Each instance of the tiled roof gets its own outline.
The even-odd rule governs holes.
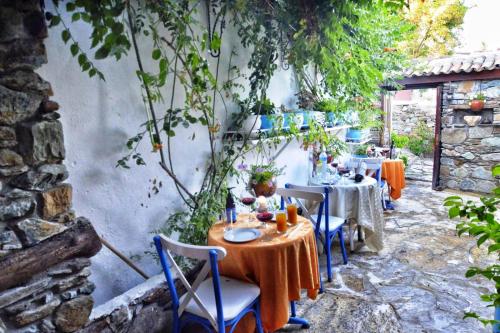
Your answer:
[[[466,73],[486,71],[497,69],[500,69],[500,50],[495,51],[479,52],[464,54],[456,54],[452,56],[440,58],[426,58],[416,59],[411,67],[404,72],[404,76],[407,77],[430,76],[443,74]]]

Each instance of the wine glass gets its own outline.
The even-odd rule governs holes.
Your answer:
[[[256,199],[250,192],[243,192],[240,197],[240,201],[244,206],[248,207],[247,224],[250,224],[252,221],[253,223],[252,210],[252,205],[255,203]]]

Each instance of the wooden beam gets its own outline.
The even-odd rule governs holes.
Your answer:
[[[78,218],[73,225],[63,232],[45,240],[32,247],[13,252],[0,260],[0,291],[22,284],[36,274],[41,272],[63,261],[76,257],[91,257],[101,250],[102,245],[96,232],[89,221],[84,218]]]
[[[439,85],[436,90],[436,104],[435,127],[435,133],[433,149],[434,156],[433,165],[432,187],[435,191],[438,189],[440,169],[441,146],[441,142],[442,106],[442,93],[443,87]]]
[[[447,82],[464,81],[485,80],[489,80],[500,79],[500,69],[496,69],[492,70],[486,70],[479,72],[462,73],[444,74],[425,76],[417,76],[407,77],[396,82],[403,86],[403,90],[409,89],[413,89],[434,88],[442,84]],[[394,87],[384,87],[385,89],[390,90],[398,90]]]

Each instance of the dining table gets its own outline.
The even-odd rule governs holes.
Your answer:
[[[400,198],[402,194],[402,189],[406,187],[405,180],[405,167],[403,161],[399,159],[387,159],[382,162],[381,173],[381,177],[386,180],[387,184],[389,188],[389,194],[392,199],[396,200]]]
[[[291,226],[286,233],[277,233],[276,223],[265,223],[265,229],[259,221],[247,222],[249,214],[239,214],[233,228],[255,227],[260,233],[260,237],[250,242],[240,243],[226,240],[224,236],[226,224],[221,221],[212,226],[208,234],[208,244],[212,246],[220,246],[226,248],[227,256],[219,262],[219,270],[221,275],[256,284],[260,287],[260,303],[262,323],[265,332],[274,332],[289,323],[303,324],[307,327],[307,320],[296,316],[294,302],[300,299],[302,290],[306,290],[308,298],[316,299],[320,286],[320,277],[316,241],[313,224],[306,218],[299,216],[297,225]],[[247,314],[237,325],[235,332],[255,332],[255,323],[253,314]]]
[[[329,214],[347,220],[351,230],[351,225],[355,224],[363,230],[365,237],[364,241],[366,246],[371,250],[377,252],[383,249],[384,231],[384,220],[380,189],[377,180],[366,175],[361,182],[357,182],[353,179],[344,177],[334,183],[330,182],[322,182],[314,179],[310,180],[310,185],[319,186],[330,186],[329,205]],[[353,250],[353,245],[351,241],[351,250]]]

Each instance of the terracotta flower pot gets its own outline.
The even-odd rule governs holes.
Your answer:
[[[476,112],[481,111],[484,107],[485,103],[484,100],[479,100],[475,99],[470,102],[470,106],[471,110]]]
[[[251,184],[251,186],[254,191],[256,196],[259,196],[270,197],[274,195],[276,191],[277,187],[277,183],[275,179],[272,180],[267,182],[261,183]]]

